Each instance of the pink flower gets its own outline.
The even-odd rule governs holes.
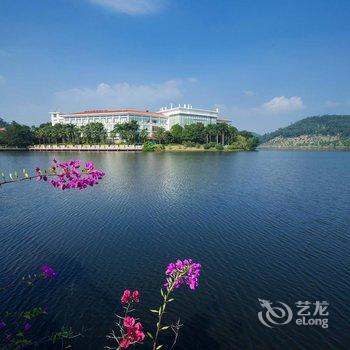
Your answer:
[[[199,278],[201,273],[201,264],[192,262],[192,259],[186,259],[182,261],[178,260],[174,263],[169,263],[165,272],[166,276],[168,276],[173,279],[175,279],[174,286],[175,288],[179,288],[184,282],[189,286],[191,290],[195,290],[198,286],[199,282]],[[168,281],[165,285],[165,287],[169,287]]]
[[[137,290],[135,290],[132,294],[133,301],[137,303],[139,303],[140,299],[139,298],[139,291]]]
[[[85,168],[89,170],[93,170],[94,169],[94,165],[92,161],[90,161],[85,164]]]
[[[119,343],[120,348],[128,348],[130,344],[130,341],[126,338],[124,338],[120,340]]]
[[[141,342],[145,339],[145,335],[143,331],[143,327],[141,323],[136,321],[133,317],[127,316],[124,319],[123,325],[126,331],[127,337],[122,339],[126,339],[129,341],[129,345],[133,344],[137,342]]]
[[[135,320],[134,318],[130,316],[126,316],[124,319],[123,326],[124,324],[124,326],[127,330],[133,328],[135,325]]]
[[[49,279],[54,278],[57,274],[57,273],[53,268],[48,265],[44,265],[40,267],[40,270],[44,279]]]
[[[136,341],[140,342],[144,340],[145,336],[146,335],[142,332],[143,328],[142,324],[139,321],[137,324],[136,322],[134,329],[134,333]]]
[[[50,182],[53,186],[62,190],[69,189],[77,188],[81,190],[86,188],[89,186],[93,186],[97,184],[100,179],[106,174],[102,171],[94,168],[93,162],[87,162],[84,168],[80,169],[82,162],[81,160],[71,160],[67,162],[58,163],[54,158],[52,166],[50,169],[50,175],[58,177],[56,179],[52,179]],[[47,181],[47,176],[42,174],[40,168],[36,168],[37,182],[42,180]]]
[[[0,321],[0,331],[1,331],[6,327],[6,323],[4,321]]]
[[[124,305],[125,304],[129,303],[131,295],[131,291],[129,290],[125,290],[123,293],[122,298],[121,296],[121,301]]]

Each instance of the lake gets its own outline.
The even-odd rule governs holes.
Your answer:
[[[34,181],[0,187],[0,285],[6,285],[26,274],[35,272],[44,263],[52,265],[59,273],[56,279],[29,289],[21,285],[1,294],[0,314],[5,310],[27,309],[39,305],[47,308],[48,316],[32,326],[34,332],[43,336],[52,330],[67,324],[85,336],[73,341],[74,349],[102,349],[106,345],[113,345],[105,338],[114,326],[116,312],[121,313],[120,296],[125,288],[141,290],[141,301],[137,314],[148,330],[155,325],[155,317],[148,310],[161,304],[159,290],[164,281],[164,270],[169,261],[190,257],[203,265],[199,288],[195,292],[183,287],[177,290],[168,315],[170,322],[180,317],[183,324],[176,349],[350,349],[349,323],[350,311],[350,152],[257,151],[236,153],[61,153],[0,152],[0,172],[47,166],[55,155],[60,160],[74,159],[93,160],[97,168],[103,168],[107,174],[98,186],[82,191],[59,191],[48,184]],[[328,327],[298,325],[294,322],[298,301],[328,301]],[[270,328],[259,322],[258,313],[263,310],[257,299],[286,303],[293,311],[293,321]],[[52,349],[47,343],[37,348]]]

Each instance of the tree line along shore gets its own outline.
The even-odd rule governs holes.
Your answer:
[[[158,127],[150,139],[147,129],[140,130],[138,123],[135,121],[115,125],[114,129],[108,134],[102,123],[95,122],[79,127],[72,124],[60,124],[52,125],[48,122],[37,127],[33,126],[31,127],[14,122],[8,123],[0,118],[0,147],[13,148],[25,148],[35,145],[143,145],[143,151],[161,151],[165,150],[170,151],[223,151],[254,150],[258,145],[258,139],[251,133],[247,131],[238,131],[235,127],[224,123],[212,124],[205,126],[201,123],[185,125],[184,128],[178,124],[172,126],[169,132],[162,127]]]

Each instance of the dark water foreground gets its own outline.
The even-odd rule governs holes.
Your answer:
[[[152,314],[142,312],[160,303],[159,288],[163,281],[163,271],[168,262],[178,258],[192,257],[203,264],[203,272],[199,289],[194,292],[186,289],[178,290],[171,316],[180,316],[184,324],[177,349],[349,349],[350,289],[350,152],[292,152],[261,151],[249,153],[174,153],[154,154],[132,153],[58,153],[60,159],[78,158],[93,161],[108,174],[99,186],[83,191],[62,192],[37,182],[0,187],[0,282],[5,284],[17,277],[32,272],[45,262],[58,269],[59,276],[51,282],[30,290],[20,287],[7,292],[5,303],[0,303],[0,311],[41,305],[48,308],[51,327],[59,327],[63,324],[72,325],[77,330],[86,327],[85,337],[73,344],[75,349],[101,349],[107,344],[105,336],[113,326],[115,312],[119,310],[119,296],[124,288],[139,289],[141,293],[140,315],[147,329],[155,319]],[[295,325],[295,319],[287,324],[269,328],[260,323],[257,313],[262,310],[257,298],[287,303],[295,313],[297,301],[329,301],[328,328]],[[52,153],[2,153],[0,157],[0,171],[43,166],[53,157]],[[40,323],[32,332],[48,333],[48,323]]]

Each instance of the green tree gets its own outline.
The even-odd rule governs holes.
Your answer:
[[[204,126],[201,122],[196,124],[191,124],[185,125],[184,129],[183,130],[183,141],[187,141],[197,143],[204,143],[205,135],[205,131]]]
[[[165,131],[164,139],[164,143],[167,144],[174,143],[172,135],[170,131]]]
[[[221,132],[220,127],[220,125],[219,124],[215,124],[214,127],[215,132],[216,144],[219,144],[219,136]]]
[[[76,134],[75,131],[76,128],[75,125],[71,124],[65,124],[63,129],[63,133],[62,138],[64,137],[65,141],[68,141],[70,143],[74,141],[75,139]]]
[[[234,141],[236,136],[237,136],[238,132],[237,128],[232,126],[228,126],[228,144],[230,144]]]
[[[221,138],[221,145],[224,146],[225,144],[225,137],[228,131],[228,125],[225,123],[218,123],[217,126],[217,131]]]
[[[183,127],[178,124],[176,124],[171,127],[170,131],[172,138],[172,142],[175,143],[182,143],[183,139]]]
[[[84,141],[91,144],[92,143],[98,143],[105,142],[105,141],[107,137],[107,133],[102,123],[98,122],[92,122],[82,127],[82,132]]]
[[[134,144],[136,143],[136,141],[139,129],[139,125],[137,121],[133,120],[128,123],[129,133],[129,143]]]
[[[36,138],[34,133],[30,127],[23,125],[21,125],[13,121],[12,123],[6,125],[5,131],[0,132],[0,143],[4,145],[15,147],[26,147],[30,145],[35,143]]]
[[[53,132],[52,131],[53,127],[52,127],[51,123],[43,123],[45,124],[41,124],[39,127],[35,128],[35,134],[40,144],[41,143],[51,143],[52,136]]]
[[[139,134],[139,139],[142,144],[146,142],[148,139],[148,130],[146,129],[142,129]]]
[[[115,143],[116,134],[117,134],[114,128],[109,134],[110,138],[112,139],[112,143]]]
[[[164,143],[166,136],[166,132],[164,128],[162,127],[158,127],[155,133],[155,137],[157,141],[161,144]]]
[[[135,144],[136,142],[137,137],[139,128],[139,124],[136,121],[132,120],[132,121],[115,125],[113,131],[117,134],[118,134],[121,139],[129,143],[130,144]]]
[[[214,124],[209,124],[205,127],[206,143],[208,143],[212,141],[212,137],[216,135],[216,125]]]

